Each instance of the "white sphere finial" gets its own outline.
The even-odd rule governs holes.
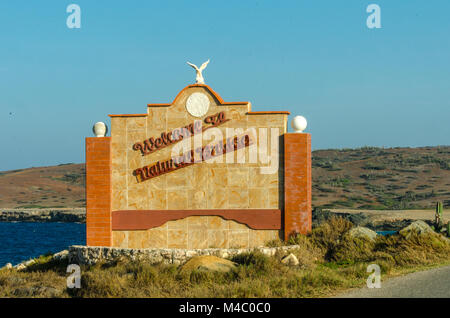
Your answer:
[[[306,129],[307,125],[307,120],[302,116],[295,116],[291,122],[291,126],[293,129],[295,133],[301,133]]]
[[[106,124],[102,122],[98,122],[94,124],[93,129],[94,135],[97,137],[105,137],[108,131],[108,128]]]

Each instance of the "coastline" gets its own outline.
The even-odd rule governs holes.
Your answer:
[[[0,222],[59,222],[82,223],[86,223],[86,215],[85,208],[58,208],[36,209],[16,209],[0,208]]]
[[[434,211],[430,210],[363,210],[341,209],[324,209],[325,215],[321,213],[313,213],[313,224],[315,225],[322,220],[323,217],[327,218],[334,215],[346,218],[358,226],[366,226],[374,230],[396,230],[401,228],[416,220],[423,220],[430,224],[434,218]],[[37,209],[15,208],[0,208],[0,222],[55,222],[86,223],[86,208],[49,208]],[[445,222],[449,221],[447,214],[444,218]]]

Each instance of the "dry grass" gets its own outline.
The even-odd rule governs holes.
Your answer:
[[[65,272],[67,264],[63,262],[57,263],[52,261],[50,255],[45,255],[36,259],[36,263],[32,265],[25,271],[5,270],[7,269],[0,270],[0,297],[66,297],[69,295],[64,292],[66,288],[66,281]]]
[[[65,268],[66,264],[57,264],[44,257],[37,264],[22,272],[4,270],[0,271],[0,296],[5,297],[239,297],[320,297],[333,294],[340,290],[364,285],[368,275],[366,271],[368,264],[375,263],[380,264],[384,277],[450,262],[450,243],[437,235],[418,236],[413,234],[408,240],[401,236],[379,237],[373,242],[362,239],[352,239],[345,233],[352,227],[351,223],[343,219],[334,218],[315,229],[309,236],[299,236],[289,241],[302,247],[294,253],[298,258],[302,266],[290,267],[281,264],[280,260],[285,255],[278,253],[272,258],[256,252],[236,256],[231,260],[239,264],[237,268],[227,273],[198,271],[182,271],[175,265],[153,265],[142,262],[135,262],[124,259],[119,259],[113,263],[82,267],[82,289],[69,290],[65,288],[66,277]],[[276,245],[281,242],[271,242]]]

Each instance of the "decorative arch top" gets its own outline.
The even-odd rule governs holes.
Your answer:
[[[151,107],[169,107],[174,104],[175,104],[177,100],[181,95],[183,92],[190,88],[198,87],[202,87],[204,88],[215,98],[219,105],[245,105],[245,106],[250,104],[250,102],[225,102],[218,93],[217,93],[209,86],[205,84],[193,84],[187,86],[180,91],[175,98],[172,103],[155,103],[149,104],[146,106]]]
[[[172,103],[153,103],[147,104],[147,108],[169,107],[175,105],[177,101],[186,90],[193,88],[200,87],[205,89],[212,97],[216,102],[218,106],[244,106],[248,107],[247,115],[268,115],[279,114],[288,115],[291,113],[287,111],[251,111],[251,103],[247,101],[248,102],[225,102],[220,95],[216,92],[209,86],[205,84],[192,84],[185,87],[177,94]],[[141,114],[110,114],[109,117],[147,117],[149,113],[143,113]]]

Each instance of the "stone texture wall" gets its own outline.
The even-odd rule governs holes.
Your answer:
[[[170,159],[173,146],[166,147],[143,157],[140,152],[132,149],[134,143],[153,137],[158,137],[163,132],[168,132],[194,122],[197,118],[190,115],[185,108],[186,98],[194,92],[202,91],[209,97],[211,105],[207,114],[203,118],[224,111],[229,121],[218,127],[226,138],[226,128],[241,128],[245,131],[248,127],[265,128],[278,128],[280,136],[286,132],[287,114],[246,115],[250,110],[250,104],[234,106],[233,105],[219,106],[213,95],[203,87],[193,87],[182,92],[171,107],[148,107],[148,116],[134,117],[111,117],[112,157],[112,210],[143,209],[193,209],[248,208],[279,208],[280,194],[283,190],[282,178],[283,166],[283,153],[279,158],[279,173],[269,174],[261,174],[260,167],[267,166],[259,163],[248,164],[249,149],[245,148],[245,163],[237,163],[237,152],[231,153],[235,159],[233,164],[203,162],[139,183],[133,173],[134,169],[156,162]],[[203,140],[203,145],[210,143]]]
[[[245,225],[231,220],[225,220],[218,216],[192,216],[182,219],[168,222],[162,226],[144,231],[113,231],[113,246],[127,248],[179,248],[183,249],[200,248],[245,248],[263,246],[266,242],[280,238],[278,230],[254,230],[249,228]]]
[[[247,128],[255,127],[257,136],[260,128],[278,128],[278,136],[282,136],[287,130],[287,114],[278,113],[252,114],[250,103],[224,104],[205,86],[190,86],[178,95],[171,106],[148,107],[148,114],[129,116],[112,116],[111,121],[111,162],[112,174],[111,183],[112,191],[111,210],[170,210],[271,208],[282,209],[284,200],[284,153],[280,150],[278,172],[271,174],[262,174],[260,168],[268,164],[249,163],[249,148],[229,154],[234,157],[234,164],[201,162],[140,183],[133,173],[135,169],[154,163],[170,159],[173,146],[166,147],[143,157],[141,152],[133,150],[133,144],[152,137],[160,137],[161,133],[185,126],[199,119],[192,116],[186,111],[185,106],[188,96],[195,92],[201,92],[207,95],[210,101],[209,112],[202,118],[224,111],[229,121],[218,127],[226,139],[226,128],[241,128],[243,133]],[[235,222],[221,220],[211,217],[195,217],[168,223],[160,227],[146,231],[113,231],[113,245],[128,247],[147,247],[155,245],[187,247],[232,246],[256,246],[279,235],[278,231],[256,231]],[[217,140],[205,140],[204,145]],[[236,163],[244,157],[244,163]]]
[[[134,260],[144,260],[154,264],[158,263],[171,264],[182,264],[192,257],[206,255],[211,255],[224,258],[229,258],[244,253],[255,251],[259,251],[268,256],[272,256],[279,252],[286,254],[290,251],[301,248],[297,245],[275,247],[273,248],[265,247],[241,249],[178,249],[137,249],[109,247],[70,246],[68,257],[69,264],[92,265],[98,262],[110,262],[121,257],[125,257]]]

